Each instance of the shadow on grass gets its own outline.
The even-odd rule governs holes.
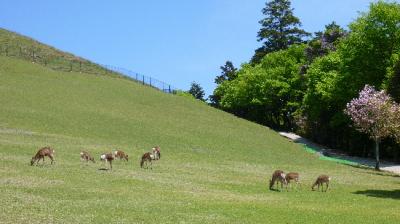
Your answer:
[[[110,169],[106,168],[100,168],[97,170],[102,171],[108,171]]]
[[[400,199],[400,190],[367,190],[363,191],[357,191],[352,193],[356,194],[365,195],[369,197],[386,198],[396,199]]]
[[[374,168],[365,166],[363,165],[354,165],[346,164],[344,165],[350,166],[354,168],[360,169],[368,171],[366,173],[375,175],[391,177],[400,177],[400,175],[387,171],[382,171],[384,170],[378,171],[377,172]]]
[[[269,189],[270,191],[279,192],[284,192],[282,191],[284,190],[276,189],[272,188],[274,189]]]

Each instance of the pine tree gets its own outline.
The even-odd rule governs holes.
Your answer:
[[[196,99],[200,100],[205,101],[203,97],[204,97],[205,93],[203,89],[200,85],[201,84],[195,83],[197,82],[193,82],[192,81],[191,86],[188,92],[189,93],[195,97]]]
[[[221,75],[217,76],[215,79],[215,83],[217,84],[221,84],[222,82],[227,80],[230,81],[236,78],[237,76],[236,72],[237,70],[234,66],[232,62],[227,60],[224,66],[220,66],[221,71]]]
[[[262,27],[258,33],[258,41],[263,41],[263,46],[257,49],[254,55],[251,60],[253,64],[257,63],[268,53],[284,49],[287,49],[290,45],[304,42],[302,38],[311,35],[298,27],[302,26],[299,19],[293,15],[293,8],[291,8],[291,4],[290,0],[272,0],[266,3],[266,7],[262,9],[262,13],[267,16],[259,22]]]

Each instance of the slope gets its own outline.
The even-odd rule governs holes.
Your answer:
[[[57,72],[45,67],[22,60],[0,56],[0,172],[1,206],[0,220],[5,223],[90,223],[322,223],[398,223],[400,219],[398,199],[400,195],[398,178],[389,174],[322,161],[303,151],[300,146],[292,143],[265,127],[257,125],[209,107],[203,103],[177,96],[166,94],[128,80],[105,76],[87,75],[71,72]],[[119,147],[130,155],[130,162],[115,161],[113,172],[100,170],[102,163],[80,165],[79,150],[87,150],[98,158],[99,154]],[[269,191],[267,185],[271,173],[278,168],[287,171],[296,171],[302,173],[302,188],[288,192]],[[33,167],[28,165],[30,158],[38,148],[49,144],[56,149],[56,164]],[[139,157],[155,145],[160,145],[162,157],[151,170],[139,169]],[[325,172],[333,177],[332,190],[327,193],[311,192],[310,186],[317,175]]]

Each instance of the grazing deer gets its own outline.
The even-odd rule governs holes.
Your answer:
[[[55,150],[47,146],[40,149],[39,150],[35,155],[35,156],[32,157],[31,162],[31,166],[33,166],[36,161],[38,166],[40,159],[42,159],[44,165],[44,157],[46,156],[50,158],[51,160],[51,164],[53,164],[54,160],[54,156]]]
[[[128,155],[124,152],[120,150],[117,150],[113,152],[115,158],[119,158],[120,160],[125,159],[127,162],[128,160]]]
[[[326,192],[329,186],[329,183],[331,179],[329,176],[325,175],[320,175],[312,186],[312,190],[314,190],[315,186],[318,186],[318,192],[321,185],[322,189],[322,192],[324,192],[323,187],[323,183],[327,184],[326,185],[326,187],[325,192]]]
[[[114,159],[114,155],[111,153],[104,153],[106,154],[102,154],[100,157],[100,160],[106,163],[107,161],[110,165],[110,169],[112,170],[112,162]]]
[[[143,154],[141,160],[140,165],[142,169],[144,165],[145,162],[146,164],[146,168],[148,168],[148,162],[150,162],[150,166],[152,170],[152,160],[159,160],[160,158],[160,147],[157,146],[152,148],[152,152],[147,152]]]
[[[290,188],[290,184],[293,180],[296,184],[296,189],[299,183],[300,185],[299,178],[299,173],[295,172],[290,172],[286,174],[285,178],[287,183],[286,188],[289,186]]]
[[[93,161],[91,162],[95,163],[94,157],[91,156],[88,152],[84,151],[83,151],[81,152],[80,153],[80,157],[82,162],[86,161],[87,164],[89,161]]]
[[[270,180],[269,189],[272,190],[272,186],[273,187],[276,181],[278,187],[279,184],[278,183],[279,181],[281,184],[281,189],[282,189],[284,184],[287,185],[286,178],[285,180],[286,174],[281,170],[276,170],[272,175],[272,179]]]
[[[159,160],[161,157],[160,151],[160,147],[158,146],[156,146],[152,148],[152,156],[151,154],[152,160]]]

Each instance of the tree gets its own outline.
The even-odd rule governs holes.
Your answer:
[[[360,131],[369,135],[369,137],[375,141],[375,148],[376,164],[375,169],[379,170],[380,166],[379,155],[379,144],[382,138],[389,137],[392,133],[392,119],[395,108],[391,98],[388,96],[384,90],[378,92],[372,87],[368,85],[365,85],[364,89],[359,93],[359,97],[351,100],[346,106],[345,113],[350,116],[351,119],[354,123],[356,128]]]
[[[224,81],[231,81],[237,78],[237,69],[236,69],[231,61],[226,61],[225,65],[224,66],[220,66],[221,71],[222,70],[220,75],[215,78],[215,82],[217,85],[221,85]],[[211,94],[209,97],[210,101],[211,101],[210,105],[216,107],[220,107],[220,101],[223,95],[222,96],[222,92],[218,91],[214,91],[212,96]]]
[[[301,38],[311,35],[298,27],[302,26],[299,19],[293,15],[293,8],[291,8],[291,4],[290,0],[272,0],[266,3],[266,7],[261,11],[266,17],[259,22],[262,26],[257,35],[259,41],[264,41],[263,46],[259,48],[255,51],[255,55],[251,59],[252,64],[258,63],[265,54],[283,49],[287,49],[290,45],[304,42]]]
[[[350,30],[348,34],[341,38],[336,46],[336,51],[331,51],[326,55],[315,58],[308,68],[305,76],[308,80],[306,92],[302,107],[302,114],[307,122],[307,136],[321,144],[336,148],[341,148],[354,155],[365,155],[368,142],[367,138],[349,127],[350,121],[343,111],[347,103],[358,95],[359,91],[367,84],[382,88],[385,81],[387,84],[385,88],[397,101],[397,85],[396,59],[394,55],[399,53],[400,45],[399,37],[400,33],[400,4],[379,1],[371,4],[369,12],[364,13],[349,26]],[[390,145],[390,148],[398,148],[398,145]],[[389,149],[384,151],[389,154]],[[387,79],[393,80],[388,83]],[[387,74],[391,70],[390,75]]]
[[[301,65],[306,61],[304,54],[305,45],[291,45],[288,49],[268,54],[262,59],[260,63],[254,66],[247,64],[242,65],[242,67],[237,73],[238,77],[231,81],[226,81],[219,85],[214,92],[222,95],[220,106],[227,111],[232,112],[238,116],[275,128],[280,128],[289,129],[293,128],[293,121],[294,113],[300,105],[306,87],[304,76],[299,73]]]
[[[188,92],[189,93],[195,97],[197,99],[203,101],[205,101],[203,97],[204,97],[205,94],[203,88],[200,86],[201,85],[195,82],[193,82],[192,81],[191,86]]]
[[[347,35],[347,32],[342,28],[334,22],[331,23],[325,26],[325,31],[323,32],[316,32],[315,35],[316,37],[308,43],[308,47],[306,48],[305,52],[310,63],[311,62],[315,59],[315,58],[323,56],[327,54],[332,51],[336,51],[336,47],[339,43],[341,38]]]
[[[221,75],[217,76],[215,79],[215,83],[217,84],[221,84],[222,82],[227,80],[230,81],[236,78],[237,76],[237,69],[236,69],[231,61],[226,61],[225,65],[224,66],[220,66],[221,71]]]

